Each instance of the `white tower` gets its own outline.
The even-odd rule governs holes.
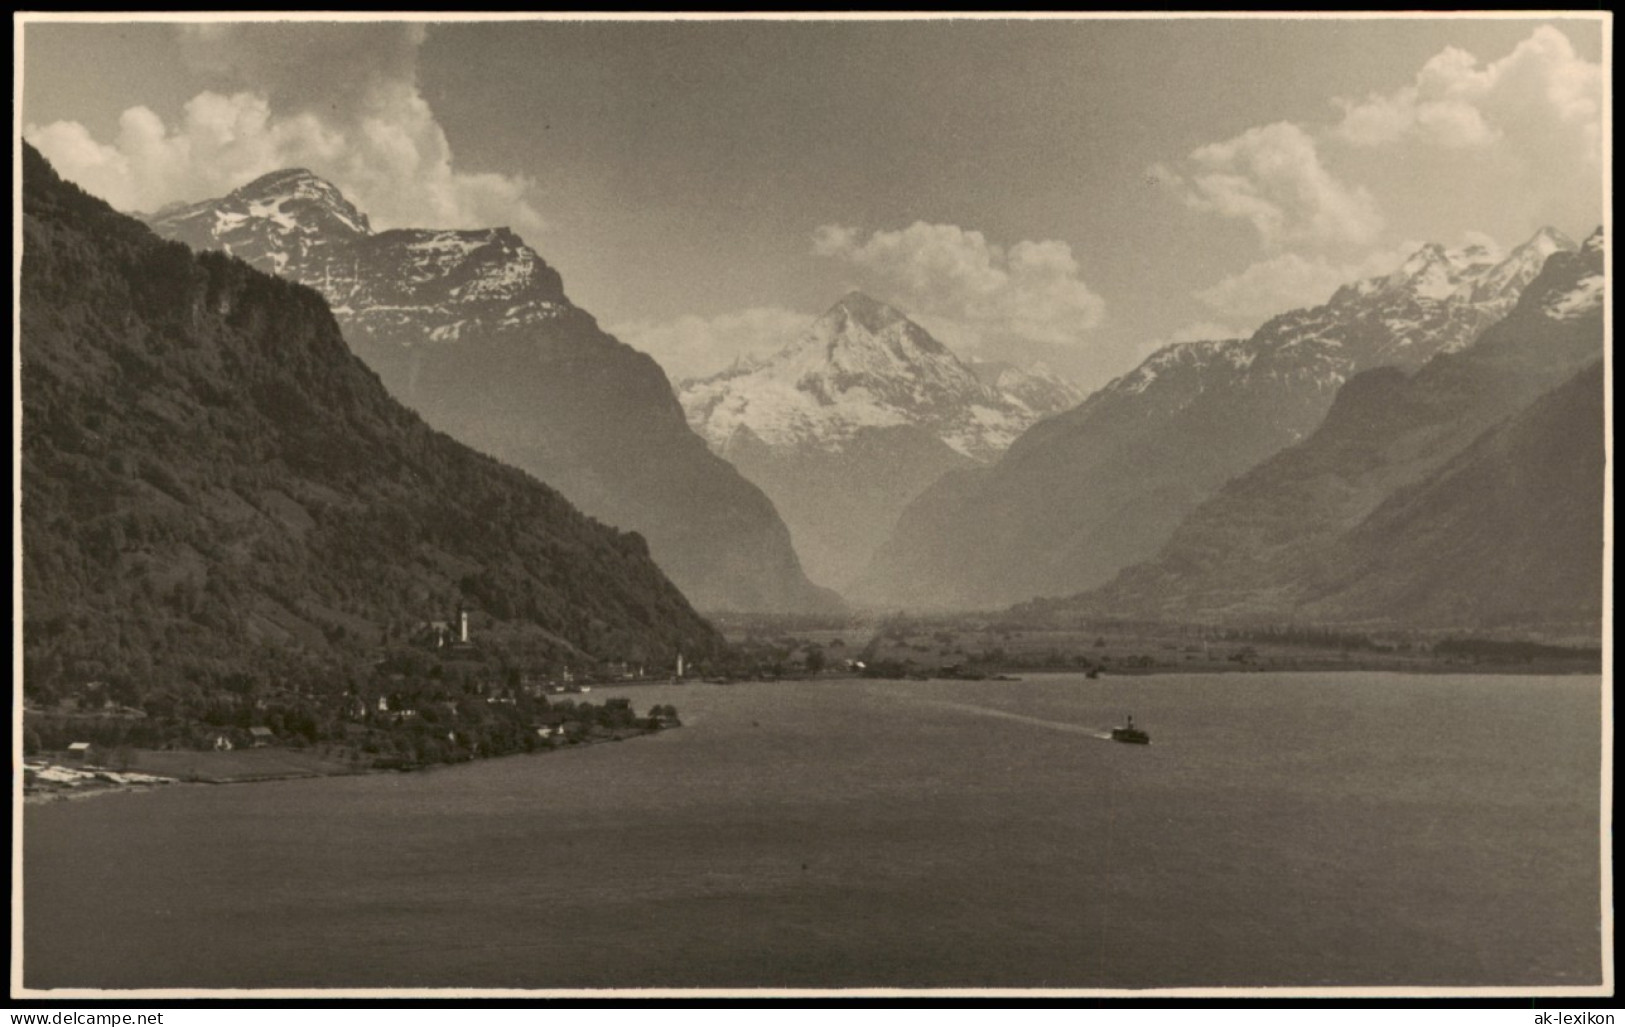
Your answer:
[[[459,610],[459,637],[461,643],[468,643],[468,615],[466,610]]]
[[[680,651],[677,656],[676,671],[676,676],[678,679],[682,678],[684,670],[684,660]]]

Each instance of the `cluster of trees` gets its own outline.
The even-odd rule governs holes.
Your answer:
[[[225,669],[157,684],[122,675],[74,688],[32,682],[26,690],[24,745],[29,752],[59,750],[74,742],[89,741],[101,748],[210,749],[223,737],[236,746],[250,744],[249,728],[268,727],[279,746],[336,746],[357,758],[419,764],[519,752],[601,736],[651,730],[679,723],[675,708],[664,705],[639,718],[626,700],[611,700],[601,705],[549,696],[518,664],[498,653],[474,659],[441,659],[435,653],[403,646],[387,650],[383,658],[372,663],[296,662],[271,658],[257,673]]]
[[[928,670],[911,660],[883,659],[874,659],[866,662],[860,673],[861,677],[897,680],[925,678],[931,676]]]
[[[1469,658],[1494,662],[1529,662],[1539,659],[1553,659],[1569,661],[1601,661],[1601,650],[1597,647],[1573,647],[1545,644],[1528,641],[1504,641],[1468,638],[1446,638],[1433,644],[1433,652],[1438,655]]]
[[[1211,637],[1218,639],[1232,639],[1286,646],[1347,651],[1386,652],[1409,652],[1413,646],[1408,642],[1383,642],[1361,633],[1338,630],[1334,628],[1299,625],[1273,625],[1263,627],[1224,629],[1216,629]]]

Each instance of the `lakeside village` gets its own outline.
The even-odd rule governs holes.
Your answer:
[[[800,681],[857,677],[903,680],[1018,681],[1010,673],[1070,673],[1086,684],[1102,676],[1184,673],[1388,671],[1408,673],[1599,673],[1600,650],[1592,646],[1400,633],[1378,636],[1291,625],[1247,629],[1103,621],[1043,625],[995,617],[723,616],[713,618],[727,646],[695,663],[653,668],[627,660],[551,665],[502,638],[494,626],[476,641],[465,610],[449,621],[422,622],[406,641],[377,651],[367,673],[311,673],[308,667],[277,666],[278,655],[267,650],[260,680],[238,674],[213,683],[147,687],[114,675],[51,692],[27,682],[24,707],[24,791],[41,799],[182,781],[217,783],[409,769],[479,758],[621,740],[681,726],[676,707],[656,704],[640,715],[625,697],[595,699],[592,690],[641,684]]]
[[[271,675],[270,683],[239,676],[214,689],[199,686],[145,687],[111,676],[50,696],[24,691],[24,793],[33,798],[60,798],[185,781],[225,783],[418,768],[488,757],[623,740],[682,726],[675,706],[656,704],[640,715],[627,697],[591,698],[594,685],[681,681],[686,673],[682,657],[662,676],[619,660],[579,671],[567,666],[550,675],[525,673],[506,655],[472,639],[467,611],[459,611],[455,620],[421,623],[410,643],[385,650],[362,682],[350,676],[338,690],[317,688],[295,675]]]

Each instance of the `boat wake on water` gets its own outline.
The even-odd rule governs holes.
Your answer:
[[[1041,727],[1109,741],[1113,738],[1111,731],[1066,722],[1050,720],[969,704],[940,700],[911,698],[907,701],[977,715],[1015,721]]]

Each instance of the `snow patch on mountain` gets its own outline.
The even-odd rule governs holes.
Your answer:
[[[1424,246],[1409,257],[1396,271],[1345,286],[1334,295],[1331,305],[1354,303],[1376,297],[1444,303],[1452,301],[1472,305],[1499,315],[1509,312],[1524,288],[1537,276],[1551,253],[1576,250],[1576,243],[1549,226],[1536,232],[1529,240],[1502,257],[1480,243],[1452,250],[1434,242]]]
[[[263,176],[217,200],[165,209],[147,219],[156,232],[200,248],[221,249],[261,268],[316,288],[327,298],[341,324],[402,345],[452,343],[478,327],[511,329],[556,318],[572,310],[554,270],[507,228],[464,230],[399,229],[374,234],[366,216],[355,208],[337,188],[304,169],[290,169]]]
[[[1416,367],[1438,353],[1455,352],[1471,344],[1482,330],[1508,313],[1554,252],[1576,250],[1574,242],[1553,229],[1545,228],[1503,257],[1479,243],[1452,250],[1434,243],[1421,247],[1393,272],[1340,287],[1327,304],[1288,312],[1268,321],[1251,338],[1177,343],[1159,349],[1129,373],[1113,381],[1085,403],[1096,406],[1112,395],[1133,396],[1155,393],[1178,405],[1211,388],[1246,387],[1249,378],[1261,382],[1304,381],[1319,391],[1335,390],[1354,372],[1385,364]],[[1564,316],[1579,316],[1588,298],[1577,294],[1563,301]]]
[[[1549,317],[1555,320],[1569,320],[1584,316],[1602,305],[1605,291],[1605,277],[1600,274],[1594,274],[1581,279],[1574,288],[1548,297],[1544,302],[1543,311]]]
[[[849,294],[813,323],[801,337],[767,359],[740,362],[715,376],[681,383],[678,395],[693,428],[721,452],[742,430],[771,447],[809,447],[838,453],[862,430],[910,425],[925,429],[964,456],[983,461],[1001,452],[1034,421],[1076,403],[1076,389],[1046,369],[999,366],[991,384],[902,312],[861,293]]]

